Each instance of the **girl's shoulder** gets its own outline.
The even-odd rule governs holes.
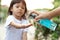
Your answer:
[[[13,15],[9,15],[6,19],[8,20],[9,19],[13,19]]]
[[[6,18],[10,18],[14,16],[13,15],[10,15]]]
[[[13,18],[13,15],[10,15],[6,18]]]

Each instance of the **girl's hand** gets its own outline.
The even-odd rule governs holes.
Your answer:
[[[32,26],[34,24],[28,23],[30,24],[25,24],[25,28]]]

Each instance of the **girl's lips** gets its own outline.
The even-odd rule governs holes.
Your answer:
[[[17,13],[21,13],[23,12],[19,12]]]

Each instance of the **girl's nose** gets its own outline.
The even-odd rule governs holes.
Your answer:
[[[22,9],[23,8],[19,7],[19,10],[22,11]]]
[[[19,9],[22,9],[20,6]]]
[[[23,8],[19,7],[19,10],[22,11],[22,9]]]

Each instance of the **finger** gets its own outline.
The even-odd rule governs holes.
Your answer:
[[[27,26],[32,26],[34,24],[30,24]]]
[[[36,19],[34,20],[39,20],[41,18],[38,16],[34,18]]]
[[[36,20],[35,18],[34,21],[35,22],[36,22],[40,20],[41,19]]]

